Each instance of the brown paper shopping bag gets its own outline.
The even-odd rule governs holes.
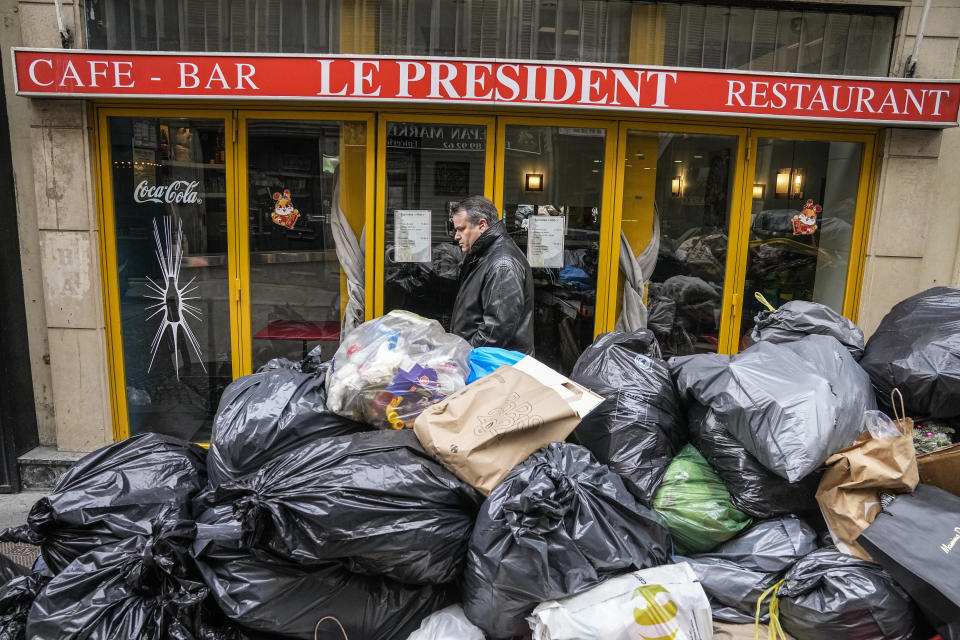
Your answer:
[[[879,492],[885,490],[899,493],[912,492],[919,481],[917,465],[912,438],[913,420],[902,416],[902,409],[894,422],[901,436],[875,438],[866,430],[852,446],[833,454],[826,462],[828,468],[819,485],[816,497],[827,525],[840,550],[860,559],[872,560],[869,554],[854,541],[881,511]]]
[[[535,451],[551,442],[561,442],[573,431],[584,415],[604,399],[533,359],[528,357],[512,366],[504,366],[424,410],[415,421],[414,431],[424,448],[453,473],[486,495],[517,465]]]

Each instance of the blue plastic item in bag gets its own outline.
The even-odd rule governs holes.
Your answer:
[[[492,373],[501,366],[514,364],[524,357],[523,353],[496,347],[477,347],[472,350],[469,359],[469,375],[467,379],[467,384]]]

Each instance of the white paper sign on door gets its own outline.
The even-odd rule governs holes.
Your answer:
[[[532,268],[563,268],[564,234],[564,218],[560,216],[546,216],[537,215],[529,217],[527,252],[527,259]]]
[[[394,232],[395,262],[430,263],[432,258],[431,251],[431,210],[394,210]]]

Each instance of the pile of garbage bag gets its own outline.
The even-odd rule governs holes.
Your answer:
[[[614,332],[603,334],[583,352],[573,369],[570,378],[604,397],[604,402],[587,415],[576,429],[573,439],[589,449],[600,462],[607,465],[621,477],[629,490],[638,500],[649,506],[666,469],[686,440],[685,419],[682,413],[668,366],[662,359],[658,343],[650,330],[643,329],[633,332]]]
[[[797,561],[817,549],[816,533],[804,520],[791,516],[756,523],[739,536],[722,544],[711,552],[693,555],[683,560],[689,564],[710,600],[714,620],[736,623],[749,623],[753,621],[758,600],[768,588],[774,586]],[[769,616],[764,612],[763,621]]]
[[[428,585],[418,586],[405,585],[389,579],[354,574],[335,562],[309,566],[280,559],[267,553],[252,553],[243,545],[239,526],[222,507],[201,514],[196,541],[192,549],[201,575],[218,607],[233,621],[245,630],[253,631],[250,637],[313,639],[316,632],[318,640],[343,640],[341,626],[350,638],[367,638],[374,640],[401,638],[414,631],[426,616],[456,601],[455,590],[449,586]]]
[[[670,552],[670,536],[666,525],[660,516],[634,499],[618,476],[595,460],[585,448],[573,444],[551,443],[517,466],[483,503],[470,539],[462,585],[463,604],[467,617],[492,638],[507,638],[527,631],[526,616],[541,602],[577,594],[617,574],[668,563]]]
[[[887,639],[900,638],[907,639],[916,637],[918,623],[915,606],[907,594],[880,565],[852,557],[833,548],[816,549],[802,558],[787,572],[775,596],[779,602],[779,621],[785,631],[794,637],[813,640],[835,640],[839,638]]]
[[[818,507],[815,496],[822,473],[818,470],[796,483],[792,483],[770,471],[739,442],[718,417],[712,409],[691,403],[688,416],[690,442],[701,452],[728,489],[733,506],[754,518],[763,519],[790,514],[803,514],[816,511]]]
[[[831,454],[853,443],[860,433],[864,412],[877,407],[868,375],[839,342],[831,336],[809,335],[799,340],[780,344],[760,342],[733,356],[710,354],[674,358],[671,364],[681,396],[712,409],[731,433],[768,469],[791,482],[801,480],[822,465]]]
[[[655,567],[612,578],[581,594],[556,601],[543,602],[533,612],[529,620],[535,638],[548,638],[552,640],[580,640],[586,638],[601,638],[607,640],[630,640],[637,638],[711,638],[713,634],[710,606],[702,587],[688,565],[682,563]]]
[[[743,529],[751,524],[752,520],[732,504],[730,495],[722,481],[695,447],[687,444],[668,466],[662,483],[655,496],[653,507],[666,521],[678,552],[683,554],[709,551],[718,545],[732,538]]]
[[[295,363],[282,358],[270,360],[255,373],[235,380],[224,391],[215,417],[207,463],[207,470],[210,481],[215,484],[239,478],[256,471],[272,457],[279,456],[311,440],[372,430],[372,426],[345,418],[329,410],[326,405],[325,377],[330,363],[316,363],[313,351],[303,363]]]
[[[780,343],[790,342],[801,339],[807,335],[828,335],[834,337],[849,350],[854,359],[860,360],[864,351],[864,332],[854,323],[827,306],[819,303],[802,300],[791,300],[775,310],[763,310],[756,317],[750,339],[755,343],[761,341]]]
[[[918,418],[934,418],[951,419],[960,418],[960,289],[936,287],[905,299],[893,307],[867,342],[861,364],[868,373],[877,393],[877,397],[882,408],[891,413],[890,394],[895,387],[902,395],[908,415]]]
[[[316,351],[299,363],[277,359],[226,388],[213,425],[210,449],[148,432],[85,455],[32,509],[25,525],[0,532],[0,540],[38,545],[41,555],[32,570],[0,558],[0,638],[132,638],[188,640],[393,640],[753,638],[757,628],[801,640],[960,639],[960,598],[957,594],[960,498],[922,483],[913,488],[912,419],[874,411],[892,369],[866,371],[856,360],[858,328],[808,302],[758,316],[755,343],[736,355],[691,355],[663,361],[655,330],[603,334],[581,354],[571,379],[520,353],[470,348],[435,322],[396,311],[358,327],[327,364]],[[936,365],[949,380],[911,388],[911,411],[925,411],[952,401],[948,358]],[[836,533],[839,500],[826,487],[856,487],[856,528]],[[943,354],[950,340],[931,319],[922,341],[904,324],[901,341]],[[688,262],[704,253],[702,242],[684,246]],[[875,561],[854,557],[853,536],[857,542]],[[896,384],[926,379],[918,369]],[[912,308],[936,307],[921,294]],[[950,289],[928,295],[939,300],[954,295]],[[870,364],[870,341],[860,362]]]
[[[411,431],[364,433],[312,441],[265,464],[256,474],[217,486],[207,500],[210,505],[230,504],[242,531],[241,539],[245,548],[266,551],[285,560],[306,565],[337,562],[357,574],[388,577],[409,584],[441,584],[453,581],[462,569],[466,545],[480,501],[479,494],[427,455]]]
[[[171,507],[180,518],[191,519],[191,501],[206,485],[206,452],[200,447],[162,434],[146,433],[112,444],[84,457],[62,476],[53,491],[32,506],[25,525],[0,532],[0,541],[28,543],[39,546],[46,566],[56,575],[76,558],[104,544],[120,542],[139,535],[151,535],[151,519],[162,507]]]

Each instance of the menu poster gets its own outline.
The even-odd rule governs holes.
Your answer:
[[[432,261],[431,248],[431,210],[394,210],[394,261],[399,262],[428,263]]]
[[[535,215],[529,217],[528,228],[527,259],[532,268],[555,268],[562,269],[564,265],[563,257],[564,245],[564,217]]]

